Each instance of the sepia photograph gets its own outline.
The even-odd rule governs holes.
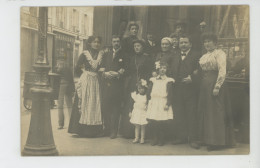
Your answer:
[[[249,5],[199,5],[139,6],[20,6],[20,142],[20,150],[21,156],[93,156],[160,155],[229,155],[250,155],[250,149],[250,11]]]

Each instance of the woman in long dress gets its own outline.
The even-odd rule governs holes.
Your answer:
[[[199,63],[201,70],[201,77],[200,92],[198,108],[200,116],[199,117],[200,134],[201,142],[207,146],[209,150],[214,150],[220,148],[234,145],[233,130],[233,119],[227,87],[225,83],[226,71],[226,54],[220,49],[216,48],[217,43],[217,39],[216,35],[209,33],[203,35],[203,40],[205,48],[208,52],[200,58]]]
[[[143,79],[147,81],[151,77],[154,64],[148,54],[144,53],[144,42],[141,40],[135,40],[133,43],[135,52],[136,53],[131,56],[129,64],[126,69],[125,74],[125,84],[124,107],[124,111],[121,117],[120,129],[120,133],[126,138],[134,138],[134,127],[130,122],[129,112],[132,112],[133,102],[131,97],[131,93],[137,90],[137,85],[136,87],[137,82],[141,79]]]
[[[103,52],[99,50],[101,43],[101,37],[90,36],[88,40],[88,45],[89,45],[88,49],[83,52],[80,56],[77,63],[76,67],[75,72],[80,78],[76,86],[76,94],[73,107],[72,115],[70,121],[68,132],[71,133],[75,133],[80,136],[89,137],[94,137],[102,135],[103,127],[102,125],[101,106],[100,87],[98,73],[103,54]]]

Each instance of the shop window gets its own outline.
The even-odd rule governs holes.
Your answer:
[[[227,56],[227,77],[232,80],[243,80],[248,77],[249,73],[249,10],[248,6],[233,6],[228,10],[226,10],[226,16],[229,16],[223,18],[222,22],[222,26],[219,33],[220,38],[219,41],[219,48],[222,48],[226,52]]]
[[[67,18],[67,8],[63,7],[57,7],[56,10],[56,26],[60,27],[60,28],[64,29],[66,28]]]
[[[82,18],[81,29],[81,34],[87,35],[88,33],[88,18],[87,14],[84,14]]]
[[[37,18],[38,14],[38,8],[36,7],[30,7],[29,10],[30,15],[29,16],[28,23],[29,21],[29,26],[36,29],[38,28],[38,16]]]
[[[73,18],[72,23],[72,29],[74,32],[78,32],[79,30],[79,11],[78,11],[75,9],[73,9],[72,18]]]
[[[75,37],[74,37],[64,34],[58,32],[54,32],[55,34],[54,47],[53,64],[53,69],[56,70],[55,67],[57,63],[58,60],[65,60],[69,66],[73,69],[73,53]]]

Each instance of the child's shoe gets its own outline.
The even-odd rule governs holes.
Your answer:
[[[139,142],[139,138],[135,138],[133,141],[133,143],[138,143]]]
[[[146,141],[142,138],[141,137],[140,144],[144,144],[145,142]]]

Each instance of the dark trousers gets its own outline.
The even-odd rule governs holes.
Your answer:
[[[64,99],[65,101],[67,106],[68,112],[69,117],[70,117],[72,109],[72,96],[71,92],[70,94],[67,93],[68,83],[61,83],[60,86],[58,101],[58,120],[59,126],[64,126]]]
[[[116,98],[110,97],[108,97],[104,99],[103,103],[103,107],[102,112],[103,110],[103,116],[105,131],[105,133],[110,134],[117,134],[118,130],[119,118],[120,117],[121,105],[120,100],[116,100],[119,98],[114,99]]]
[[[149,122],[151,130],[151,133],[153,141],[158,142],[164,143],[167,126],[167,123],[169,122],[165,121],[160,121],[154,120],[150,120]]]
[[[173,104],[174,118],[172,125],[173,129],[173,137],[174,139],[178,139],[185,142],[190,142],[197,141],[198,139],[198,124],[197,103],[197,99],[196,94],[185,94],[186,91],[185,88],[179,87],[175,89],[175,96]]]

